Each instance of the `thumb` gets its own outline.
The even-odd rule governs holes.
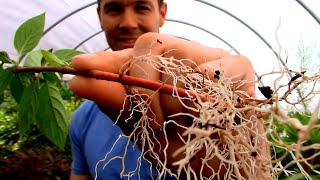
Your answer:
[[[119,73],[119,70],[127,68],[125,67],[124,67],[127,63],[132,57],[132,49],[124,49],[126,50],[116,51],[103,51],[90,54],[83,54],[75,56],[72,60],[71,64],[73,68],[79,71],[92,70],[98,70],[115,73]]]

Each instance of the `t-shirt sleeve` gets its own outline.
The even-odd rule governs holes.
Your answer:
[[[82,133],[83,122],[85,121],[85,117],[84,112],[86,111],[85,106],[85,104],[82,104],[73,114],[71,123],[69,129],[69,137],[71,142],[72,152],[72,159],[71,172],[75,174],[83,175],[86,174],[90,174],[87,162],[84,153]]]

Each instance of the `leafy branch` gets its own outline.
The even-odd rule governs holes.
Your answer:
[[[0,52],[0,96],[4,96],[4,92],[9,90],[13,98],[18,103],[18,125],[20,137],[24,135],[30,130],[32,125],[36,125],[43,134],[55,144],[59,147],[63,149],[67,136],[68,126],[68,122],[66,111],[63,100],[59,91],[61,84],[61,79],[64,74],[68,74],[79,75],[104,80],[119,82],[127,85],[144,87],[153,90],[157,90],[164,93],[171,94],[175,91],[179,96],[197,98],[206,101],[206,97],[184,89],[179,88],[175,89],[171,86],[166,84],[137,78],[125,75],[99,71],[96,70],[79,72],[68,66],[73,56],[83,53],[82,52],[69,49],[65,49],[54,51],[49,51],[41,49],[34,50],[37,46],[42,37],[44,26],[45,14],[43,13],[28,20],[17,29],[14,40],[14,45],[19,57],[15,60],[11,59],[7,53],[3,51]]]
[[[43,134],[55,144],[59,147],[63,149],[67,137],[68,127],[69,126],[66,108],[64,106],[64,102],[58,89],[62,86],[61,81],[62,76],[52,72],[48,72],[34,73],[30,72],[22,73],[15,73],[14,70],[16,67],[20,67],[24,68],[36,66],[45,66],[49,65],[54,66],[63,66],[68,65],[73,56],[83,53],[82,52],[70,49],[63,49],[55,51],[49,51],[41,49],[35,50],[41,38],[44,31],[45,17],[45,12],[24,22],[16,31],[14,39],[14,46],[17,52],[18,56],[15,60],[11,59],[7,53],[3,51],[0,52],[0,97],[5,96],[5,91],[9,91],[13,98],[17,102],[18,114],[18,120],[19,135],[22,136],[31,130],[32,125],[36,125]],[[1,101],[5,98],[0,98]]]

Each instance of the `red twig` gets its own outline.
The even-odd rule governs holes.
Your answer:
[[[83,71],[76,71],[75,69],[68,67],[59,67],[45,66],[41,66],[39,67],[17,67],[13,70],[15,73],[24,72],[56,72],[64,74],[68,74],[79,75],[92,78],[117,82],[126,85],[136,86],[152,90],[157,90],[160,92],[165,93],[171,95],[173,94],[174,90],[173,86],[166,84],[153,81],[134,77],[126,75],[121,75],[97,70]],[[184,97],[190,97],[195,98],[198,96],[203,102],[207,100],[205,96],[186,90],[182,88],[177,88],[177,92],[179,96]]]

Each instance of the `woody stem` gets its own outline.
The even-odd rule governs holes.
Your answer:
[[[93,78],[101,80],[106,80],[111,81],[118,82],[124,85],[138,86],[144,88],[152,90],[156,90],[160,92],[172,95],[174,91],[175,91],[173,86],[166,84],[149,80],[134,77],[126,75],[118,74],[107,72],[96,70],[82,71],[78,71],[70,67],[64,67],[44,66],[40,66],[38,67],[15,67],[14,71],[15,73],[28,72],[37,72],[35,73],[44,72],[55,72],[65,74],[79,75],[81,76]],[[176,91],[179,96],[184,97],[190,97],[194,98],[199,97],[202,101],[206,101],[208,99],[204,96],[196,93],[182,88],[176,88]]]

